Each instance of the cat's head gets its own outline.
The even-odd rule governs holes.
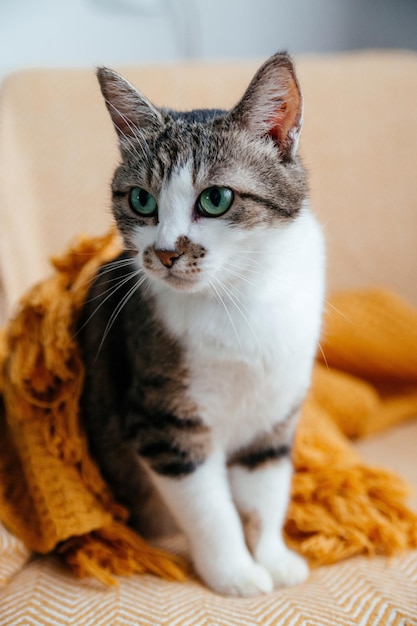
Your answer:
[[[136,252],[138,265],[153,279],[180,291],[197,291],[208,288],[216,290],[216,284],[241,280],[254,264],[259,263],[257,255],[274,244],[272,239],[298,216],[306,195],[306,175],[297,155],[298,140],[302,122],[302,98],[291,57],[281,52],[270,58],[257,72],[239,103],[231,111],[205,110],[182,113],[156,107],[121,76],[106,67],[98,69],[98,77],[107,107],[118,135],[122,161],[115,173],[112,187],[114,216],[127,248]]]

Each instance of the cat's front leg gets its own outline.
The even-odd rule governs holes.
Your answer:
[[[292,465],[288,449],[283,446],[281,458],[265,460],[256,464],[253,457],[248,457],[247,464],[242,457],[242,463],[232,465],[229,470],[229,478],[234,499],[241,514],[245,529],[247,542],[256,561],[263,566],[270,572],[275,585],[293,585],[303,582],[308,576],[308,567],[304,559],[287,547],[284,542],[282,535],[282,528],[284,523],[289,500],[292,471]],[[263,459],[261,454],[258,459]]]
[[[273,583],[270,573],[263,566],[255,562],[246,546],[242,525],[231,495],[226,468],[222,456],[212,455],[199,467],[185,476],[177,477],[169,477],[152,472],[153,480],[188,539],[195,568],[206,584],[214,590],[227,595],[244,596],[253,596],[272,591]]]

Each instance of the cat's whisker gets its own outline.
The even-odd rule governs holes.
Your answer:
[[[255,275],[264,276],[265,269],[264,264],[258,262],[257,260],[253,259],[250,260],[251,265],[259,266],[259,271],[258,271],[252,267],[247,267],[247,259],[245,258],[247,254],[264,254],[264,251],[252,250],[247,251],[246,248],[243,254],[234,258],[238,260],[242,258],[242,263],[244,270],[254,274]],[[276,283],[282,286],[286,286],[292,288],[294,283],[290,276],[284,274],[280,272],[275,274],[272,278]],[[308,285],[304,285],[304,291],[307,293],[314,293],[314,285],[311,290],[310,290]],[[276,255],[277,258],[280,258],[279,252],[274,253],[272,250],[272,256]],[[295,252],[296,252],[296,248],[293,248]],[[328,304],[332,307],[331,303]]]
[[[324,362],[327,369],[328,370],[330,370],[330,368],[325,354],[321,344],[322,343],[318,342],[318,347],[321,354]]]
[[[250,321],[244,311],[249,312],[246,306],[240,301],[236,295],[232,293],[231,288],[223,283],[217,279],[215,279],[218,286],[229,299],[246,323],[252,334],[259,349],[259,353],[263,356],[263,351],[257,335]]]
[[[255,268],[247,266],[247,261],[243,260],[241,265],[235,263],[231,266],[234,268],[238,271],[238,270],[242,270],[243,273],[247,273],[251,274],[253,278],[258,277],[263,278],[265,273],[265,269],[262,264],[251,261],[251,263],[254,263],[259,266],[259,270]],[[276,274],[275,276],[271,277],[271,279],[278,284],[291,287],[292,282],[285,277],[280,274]],[[252,281],[253,286],[257,286],[257,282]],[[248,282],[251,280],[247,277]]]
[[[135,263],[136,259],[130,257],[125,259],[121,259],[119,258],[109,262],[107,265],[105,270],[102,270],[102,274],[104,274],[112,271],[119,268],[130,265]]]
[[[354,322],[328,300],[326,298],[324,301],[326,306],[330,307],[332,309],[349,323],[353,325],[354,325]]]
[[[245,271],[259,275],[263,275],[265,271],[266,263],[262,262],[255,258],[247,258],[246,251],[236,255],[231,259],[227,262],[232,262],[237,267]],[[271,259],[271,255],[268,255],[268,262],[270,263]],[[279,254],[277,252],[275,257],[279,258]]]
[[[141,293],[141,297],[144,298],[150,293],[152,285],[152,280],[149,275],[144,271],[146,270],[141,270],[142,274],[141,278],[140,279],[140,283],[142,287]]]
[[[332,217],[330,217],[332,216],[328,217],[324,223],[321,223],[321,228],[322,226],[323,231],[325,231],[329,223],[332,221]]]
[[[243,347],[237,328],[228,308],[216,286],[214,277],[208,280],[211,288],[214,293],[215,297],[221,304],[226,313],[232,327],[241,350],[243,353]]]
[[[125,279],[129,280],[132,275],[132,272],[128,272],[130,273],[127,273],[123,276],[119,276],[109,279],[105,281],[101,281],[103,286],[108,285],[112,283],[110,287],[109,288],[94,296],[85,301],[87,302],[93,302],[93,301],[103,297],[105,295],[113,291],[114,289],[114,284],[119,282],[122,277],[123,281]]]
[[[261,249],[254,249],[252,250],[245,247],[243,251],[242,251],[246,256],[247,252],[249,254],[262,254],[265,252]]]
[[[134,294],[141,286],[144,281],[146,280],[146,276],[142,276],[140,280],[136,281],[135,283],[128,291],[123,297],[111,315],[104,330],[103,335],[100,342],[94,362],[96,361],[100,353],[104,343],[107,337],[117,318],[130,299]],[[135,278],[139,272],[138,272],[134,274]]]
[[[242,317],[248,326],[254,338],[256,344],[258,348],[258,353],[260,358],[260,362],[265,373],[266,369],[265,358],[265,354],[258,336],[254,328],[247,315],[242,311],[244,310],[250,316],[250,312],[248,308],[237,295],[232,292],[232,288],[221,283],[218,284],[223,290],[229,298],[234,306]],[[253,355],[249,357],[253,360]]]
[[[225,264],[225,269],[233,276],[251,285],[256,286],[256,282],[255,282],[249,277],[245,275],[246,270],[247,268],[231,262],[227,261]],[[251,272],[249,267],[250,274],[255,272]],[[259,273],[256,274],[259,275]]]
[[[248,284],[256,287],[256,282],[250,279],[239,272],[232,269],[233,268],[227,267],[228,271],[231,276],[236,278],[240,281],[244,282]]]
[[[239,291],[236,285],[227,285],[223,283],[220,283],[222,288],[226,292],[229,297],[239,304],[246,312],[246,313],[250,314],[250,312],[247,306],[243,303],[241,298],[238,296]]]
[[[243,271],[251,273],[258,275],[261,275],[264,269],[262,265],[260,263],[256,263],[259,267],[259,269],[252,267],[252,265],[248,265],[247,261],[243,260],[241,264],[237,262],[231,263],[231,266]]]
[[[111,273],[115,269],[119,269],[131,265],[135,265],[135,259],[131,258],[127,259],[117,259],[111,262],[109,262],[107,267],[105,270],[101,270],[101,275],[106,275],[104,274]],[[75,289],[82,289],[85,285],[93,283],[96,278],[97,274],[95,274],[87,278],[76,285]]]
[[[265,262],[262,262],[256,258],[250,257],[249,254],[255,254],[255,252],[251,253],[250,251],[247,255],[246,250],[235,257],[235,261],[240,260],[242,264],[245,268],[252,269],[252,271],[257,271],[252,267],[254,266],[259,268],[260,272],[263,272],[265,268]],[[274,253],[271,254],[273,255],[269,255],[269,261],[273,257]],[[275,257],[279,258],[278,252]]]
[[[125,285],[128,281],[142,273],[142,270],[138,269],[139,270],[133,271],[117,284],[110,292],[105,298],[103,298],[99,304],[89,316],[85,321],[77,330],[73,337],[74,340],[80,332],[86,327],[91,320],[97,313],[100,309],[117,291]]]

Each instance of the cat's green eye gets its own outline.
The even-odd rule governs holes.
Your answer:
[[[149,217],[155,215],[157,208],[157,203],[155,198],[148,192],[144,189],[139,187],[133,187],[130,192],[129,197],[129,202],[131,207],[133,211],[140,215]]]
[[[213,186],[203,191],[200,195],[197,203],[199,211],[203,216],[210,217],[217,217],[226,213],[232,204],[233,200],[233,192],[230,188],[217,186]]]

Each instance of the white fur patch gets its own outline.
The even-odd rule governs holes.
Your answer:
[[[218,440],[229,451],[247,443],[255,433],[267,429],[274,423],[283,419],[302,400],[309,385],[312,363],[319,335],[324,285],[323,272],[324,256],[322,235],[317,223],[308,211],[304,211],[296,220],[280,228],[246,233],[244,240],[238,241],[231,232],[228,248],[221,238],[207,242],[203,236],[200,240],[209,252],[206,266],[207,288],[196,293],[178,293],[163,285],[154,288],[158,316],[184,347],[191,380],[189,393],[201,409],[201,418],[218,433]],[[223,273],[216,269],[220,258],[223,264]],[[229,273],[228,264],[233,268]]]
[[[177,239],[182,236],[188,236],[192,225],[192,214],[196,198],[192,180],[192,165],[189,161],[184,167],[172,173],[168,181],[163,186],[160,193],[158,201],[158,224],[155,242],[155,247],[161,249],[174,250]]]

